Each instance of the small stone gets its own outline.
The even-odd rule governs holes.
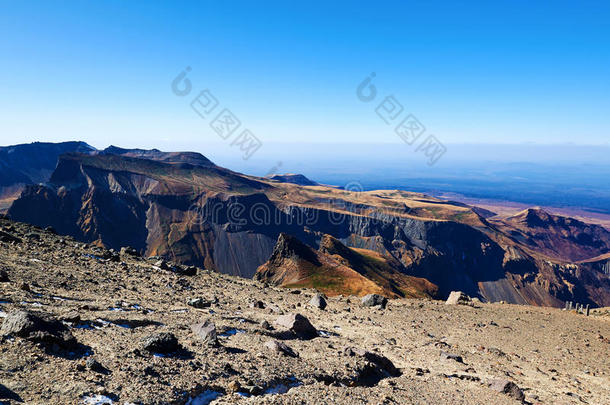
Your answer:
[[[261,327],[266,330],[270,330],[271,328],[271,326],[267,320],[263,320],[261,323]]]
[[[192,306],[192,307],[201,309],[210,307],[212,303],[202,298],[192,298],[194,299],[190,299],[187,303],[187,305]]]
[[[471,298],[467,295],[464,293],[460,291],[452,291],[449,296],[445,303],[447,305],[471,305],[472,303]]]
[[[324,296],[324,295],[318,293],[310,300],[308,304],[313,307],[318,309],[323,310],[327,307],[327,302]]]
[[[172,353],[178,351],[180,347],[177,338],[171,333],[165,332],[161,332],[149,336],[143,339],[143,349],[150,352],[163,354]]]
[[[227,386],[227,391],[232,393],[237,392],[241,389],[241,385],[236,381],[231,381]]]
[[[377,294],[369,294],[365,296],[361,299],[361,304],[366,307],[373,307],[378,306],[383,309],[385,309],[388,301],[387,298]]]
[[[106,373],[107,369],[100,364],[97,360],[92,357],[90,357],[85,361],[85,366],[86,368],[95,372],[102,373]]]
[[[191,325],[191,329],[194,334],[198,337],[205,343],[210,346],[214,346],[218,345],[217,331],[214,323],[208,320],[200,323]]]
[[[0,270],[0,282],[5,283],[10,281],[8,274],[9,273],[5,270]]]
[[[288,314],[286,315],[279,316],[275,323],[291,331],[301,339],[310,339],[318,336],[316,328],[313,326],[307,318],[300,314]]]
[[[441,351],[440,354],[440,359],[443,360],[453,360],[460,363],[463,363],[463,359],[461,356],[453,354],[447,352]]]
[[[297,353],[291,348],[282,342],[280,342],[276,340],[270,340],[266,342],[265,342],[264,346],[268,349],[275,352],[292,357],[299,357]]]
[[[31,292],[31,289],[28,283],[22,282],[19,287],[22,291]]]
[[[261,301],[255,301],[249,304],[250,309],[251,308],[265,309],[265,304]]]
[[[523,391],[514,383],[504,379],[495,379],[490,381],[489,385],[492,390],[505,394],[522,402],[525,398]]]

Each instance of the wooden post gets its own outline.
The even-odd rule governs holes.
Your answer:
[[[589,316],[590,311],[590,307],[588,303],[586,307],[586,316]]]

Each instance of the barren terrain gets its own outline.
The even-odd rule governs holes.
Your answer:
[[[448,305],[440,301],[412,299],[390,300],[386,308],[363,306],[359,297],[343,296],[329,298],[324,310],[307,305],[316,291],[280,289],[252,281],[197,269],[196,275],[155,258],[142,259],[125,252],[120,255],[22,224],[0,220],[4,233],[20,239],[0,243],[0,265],[7,277],[0,284],[0,316],[7,321],[18,309],[59,319],[76,341],[65,348],[41,339],[5,334],[0,341],[0,403],[54,404],[98,403],[175,404],[235,403],[328,404],[338,403],[431,404],[518,404],[515,393],[497,393],[498,379],[516,384],[523,392],[525,401],[534,404],[610,404],[610,319],[607,309],[595,310],[589,317],[560,309],[477,302],[467,305]],[[304,315],[319,332],[302,340],[274,322],[284,313]],[[208,319],[215,324],[220,344],[210,346],[191,330],[191,325]],[[146,338],[162,332],[174,334],[179,346],[163,354],[164,346],[147,346]],[[285,353],[269,348],[271,339],[290,347]],[[186,305],[192,298],[203,298],[197,302]]]

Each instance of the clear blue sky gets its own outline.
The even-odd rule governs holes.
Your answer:
[[[170,90],[170,81],[188,65],[195,92],[207,88],[264,142],[401,142],[375,114],[373,105],[361,103],[355,96],[355,88],[370,71],[377,73],[376,84],[381,96],[392,94],[444,142],[520,143],[524,142],[601,144],[610,141],[610,1],[483,1],[479,2],[425,1],[332,2],[328,1],[165,1],[0,1],[0,145],[43,140],[81,139],[99,147],[112,144],[173,149],[199,149],[224,144],[189,107],[190,97],[178,98]]]

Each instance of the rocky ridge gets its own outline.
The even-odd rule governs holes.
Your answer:
[[[319,254],[331,259],[360,277],[366,288],[355,284],[363,296],[381,286],[387,296],[430,296],[429,286],[436,286],[439,296],[444,298],[453,290],[459,290],[483,300],[562,307],[565,301],[578,301],[593,307],[610,305],[610,278],[607,273],[608,261],[568,260],[573,257],[602,257],[609,249],[608,242],[597,229],[554,218],[547,235],[542,227],[525,226],[518,220],[513,223],[487,220],[471,207],[419,194],[393,190],[358,192],[323,186],[307,187],[239,174],[215,165],[200,154],[121,149],[113,146],[105,151],[89,154],[68,154],[62,156],[48,183],[28,186],[7,212],[12,218],[44,227],[51,226],[60,233],[116,250],[129,245],[145,256],[159,256],[180,264],[203,267],[228,274],[250,278],[271,258],[280,233],[291,235]],[[360,266],[340,255],[318,251],[328,234],[365,258],[364,262],[381,261],[397,272],[394,278],[386,278],[390,271],[374,272],[374,266]],[[405,277],[426,283],[410,283],[397,287]]]

